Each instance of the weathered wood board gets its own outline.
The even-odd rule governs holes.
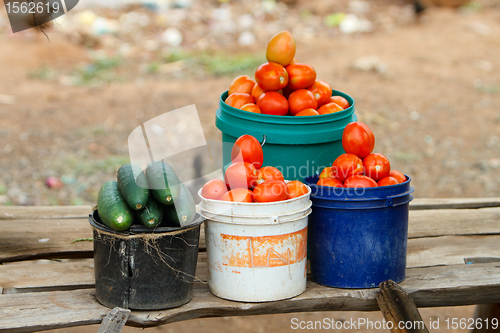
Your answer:
[[[214,316],[236,316],[299,312],[326,311],[378,311],[376,299],[378,289],[340,289],[323,287],[309,281],[307,290],[297,297],[284,301],[257,303],[243,303],[223,300],[211,295],[206,283],[194,283],[194,298],[186,305],[173,309],[158,311],[132,311],[127,324],[131,326],[146,327],[156,326],[177,321]],[[33,332],[38,330],[96,324],[111,310],[99,304],[94,298],[94,288],[69,291],[40,292],[25,294],[10,294],[0,295],[0,331],[19,332]],[[449,306],[475,304],[482,302],[500,302],[500,265],[492,264],[474,264],[408,269],[406,280],[400,284],[414,300],[417,307]]]
[[[56,290],[64,290],[82,288],[90,288],[94,287],[93,264],[92,259],[85,259],[41,264],[31,261],[0,264],[0,287],[4,289],[4,293],[21,293],[33,291]],[[494,235],[486,236],[450,236],[409,239],[408,243],[407,266],[409,268],[445,265],[465,265],[465,258],[477,257],[482,258],[500,258],[500,236]],[[208,281],[207,257],[205,252],[200,252],[198,257],[197,278],[202,281]]]
[[[76,218],[87,218],[88,216],[93,210],[92,206],[0,206],[0,220],[5,220],[16,219],[20,220],[25,219],[53,219]]]
[[[97,324],[112,310],[98,304],[94,296],[93,259],[33,260],[43,258],[92,258],[93,243],[86,241],[70,244],[76,238],[92,238],[92,231],[88,221],[88,215],[93,208],[89,206],[75,207],[0,207],[0,327],[0,331],[17,332],[31,332],[49,329]],[[500,198],[482,198],[478,199],[415,199],[411,204],[407,264],[407,279],[400,284],[410,295],[418,307],[449,306],[500,302],[500,202]],[[264,303],[242,303],[223,300],[212,295],[207,287],[208,275],[207,259],[205,251],[204,230],[202,225],[197,271],[197,281],[194,285],[194,297],[191,302],[179,308],[161,311],[132,311],[127,325],[143,327],[156,326],[176,321],[213,316],[232,316],[298,312],[348,310],[363,311],[378,310],[376,299],[377,289],[352,290],[328,288],[309,282],[305,293],[290,300]]]
[[[500,197],[493,197],[491,198],[415,198],[410,204],[410,210],[420,210],[427,209],[425,210],[438,209],[469,209],[491,207],[500,207]]]
[[[93,243],[87,241],[71,243],[78,238],[92,238],[92,233],[91,226],[86,219],[72,219],[32,219],[0,220],[0,227],[2,231],[0,234],[0,263],[5,262],[37,258],[49,258],[92,257]]]
[[[20,219],[15,222],[0,219],[0,226],[3,230],[0,234],[0,263],[5,262],[38,258],[71,258],[75,257],[86,258],[92,257],[93,242],[78,242],[71,244],[77,238],[92,238],[92,232],[87,218],[49,219]],[[500,207],[495,208],[448,210],[434,210],[410,211],[409,226],[409,238],[414,238],[431,236],[500,234]],[[201,227],[200,248],[201,252],[205,250],[204,227]]]

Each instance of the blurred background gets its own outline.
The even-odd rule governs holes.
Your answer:
[[[321,0],[80,0],[77,6],[54,22],[13,34],[4,6],[0,6],[0,205],[95,205],[99,189],[104,182],[114,179],[116,170],[129,160],[127,139],[132,130],[151,118],[187,105],[196,104],[207,141],[218,141],[221,136],[214,123],[220,96],[236,76],[246,74],[252,77],[256,68],[265,60],[265,49],[270,37],[282,30],[290,30],[297,41],[296,59],[314,66],[320,79],[355,98],[357,119],[371,126],[376,138],[375,151],[387,155],[393,168],[411,176],[416,198],[459,197],[496,197],[500,196],[500,33],[500,0],[461,1],[457,0]],[[208,319],[175,324],[152,330],[172,332],[182,329],[196,329],[208,332],[241,330],[251,332],[290,331],[290,318],[353,317],[352,313],[320,313],[247,318]],[[210,161],[194,160],[184,172],[193,179],[211,171]],[[473,307],[425,311],[422,316],[445,316],[461,310],[461,317],[472,315]],[[59,331],[76,332],[96,331],[95,327]],[[177,140],[190,140],[189,132]],[[363,316],[381,316],[372,312]]]

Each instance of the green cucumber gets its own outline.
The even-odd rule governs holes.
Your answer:
[[[143,208],[148,201],[149,195],[149,187],[147,179],[143,171],[137,166],[129,164],[126,164],[121,166],[117,172],[117,181],[121,192],[130,207],[135,210],[139,210]]]
[[[165,205],[173,205],[179,196],[180,188],[180,182],[178,177],[172,167],[168,164],[162,161],[154,161],[149,164],[146,170],[146,175],[149,185],[150,191],[157,201]]]
[[[101,188],[98,195],[97,204],[97,208],[101,221],[107,226],[117,231],[123,231],[128,229],[133,222],[133,213],[131,209],[128,205],[120,191],[117,181],[107,181]]]
[[[165,206],[164,218],[170,226],[180,226],[182,227],[189,224],[193,221],[196,214],[196,209],[195,202],[189,190],[185,184],[181,183],[180,188],[181,186],[180,194],[178,199],[173,206]]]
[[[137,212],[138,218],[142,225],[152,228],[158,226],[162,222],[164,206],[154,199],[151,195],[144,208]]]

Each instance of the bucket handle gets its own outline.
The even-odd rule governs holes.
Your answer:
[[[263,140],[261,144],[261,148],[262,147],[266,144],[267,140],[267,137],[264,133],[263,138]]]

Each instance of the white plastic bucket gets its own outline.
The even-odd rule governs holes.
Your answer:
[[[308,217],[311,212],[310,189],[308,193],[301,197],[279,202],[265,203],[237,203],[203,199],[199,191],[201,200],[200,207],[201,215],[206,218],[205,225],[205,234],[209,272],[209,289],[216,296],[233,301],[254,302],[276,301],[293,297],[303,293],[306,289],[307,233]]]

